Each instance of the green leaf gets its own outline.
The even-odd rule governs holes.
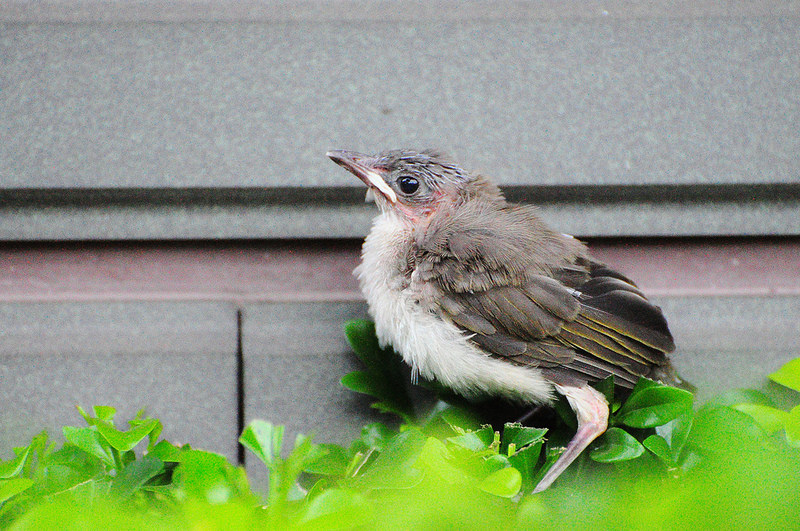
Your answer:
[[[123,499],[130,497],[134,492],[155,476],[164,470],[164,463],[159,459],[151,455],[147,455],[141,459],[133,462],[126,466],[119,472],[112,482],[110,492],[111,494]]]
[[[551,446],[551,441],[549,441],[545,456],[545,461],[541,467],[537,470],[532,479],[532,483],[534,486],[538,484],[547,472],[555,463],[558,459],[565,451],[565,447],[559,446]],[[509,460],[513,463],[513,458]]]
[[[794,407],[789,413],[784,426],[785,429],[787,442],[793,447],[800,448],[800,405]]]
[[[411,466],[418,456],[427,439],[421,430],[415,428],[405,430],[390,439],[373,463],[366,467],[352,481],[353,485],[366,489],[409,489],[420,483],[423,479],[423,475],[420,470]]]
[[[558,395],[552,407],[563,422],[574,432],[577,428],[577,421],[575,413],[572,409],[567,400],[563,395]]]
[[[311,439],[302,434],[297,434],[293,449],[285,459],[276,456],[273,464],[270,468],[269,481],[268,504],[273,506],[275,515],[285,512],[288,502],[302,499],[305,494],[298,485],[297,481],[301,473],[324,455],[325,450],[312,443]]]
[[[159,426],[160,422],[155,419],[150,419],[143,421],[135,427],[127,431],[122,431],[118,429],[109,421],[98,417],[95,421],[95,425],[97,430],[108,443],[115,449],[121,452],[126,452],[132,449],[144,439],[155,429]]]
[[[50,454],[47,459],[45,473],[39,482],[37,480],[37,491],[44,493],[53,494],[68,490],[91,479],[102,475],[104,471],[103,460],[71,444],[65,444],[62,448]]]
[[[643,446],[650,451],[669,467],[675,466],[675,464],[671,449],[667,441],[659,435],[654,434],[646,438],[643,442]]]
[[[30,454],[32,445],[19,449],[15,458],[5,462],[0,463],[0,479],[8,479],[20,474]]]
[[[400,406],[393,402],[382,401],[372,402],[371,407],[376,409],[383,413],[390,413],[398,416],[403,419],[407,423],[412,423],[413,419],[405,408]]]
[[[387,391],[387,386],[382,384],[379,376],[372,372],[359,371],[355,371],[345,375],[340,379],[340,383],[345,387],[355,392],[372,396],[379,399],[384,399],[372,403],[370,406],[384,413],[389,413],[394,414],[402,418],[406,422],[411,423],[413,419],[409,415],[409,409],[404,399],[397,397],[402,395],[391,391]]]
[[[645,377],[640,377],[631,392],[631,396],[632,396],[649,388],[662,386],[664,385]]]
[[[340,383],[345,387],[356,392],[373,396],[377,396],[380,395],[381,391],[377,384],[372,380],[372,376],[367,371],[354,371],[345,375],[340,379]]]
[[[356,320],[345,323],[345,334],[355,353],[366,367],[366,371],[359,371],[346,375],[341,380],[342,385],[357,392],[371,395],[379,400],[372,406],[381,411],[398,415],[407,423],[414,423],[414,410],[413,403],[406,389],[407,377],[401,368],[403,364],[399,356],[390,349],[382,349],[378,343],[373,322],[365,320]]]
[[[173,473],[173,483],[186,495],[199,499],[212,504],[223,504],[241,496],[248,498],[249,489],[243,469],[234,467],[229,464],[224,456],[215,453],[198,450],[189,450],[182,453],[180,463]]]
[[[350,460],[347,451],[340,446],[333,444],[320,444],[318,447],[321,453],[319,456],[305,467],[305,471],[312,474],[342,476],[346,473]]]
[[[482,425],[478,417],[475,412],[461,406],[450,404],[446,402],[440,402],[444,406],[437,410],[437,415],[453,429],[474,430],[480,429]]]
[[[359,358],[369,369],[377,371],[381,370],[378,359],[379,357],[378,353],[382,351],[376,336],[374,322],[367,320],[352,320],[345,323],[344,329],[347,340],[354,352]]]
[[[300,520],[304,525],[318,529],[341,529],[360,528],[369,520],[372,512],[370,506],[363,496],[354,492],[341,489],[328,489],[313,497],[307,504]]]
[[[448,484],[462,484],[468,481],[469,478],[465,472],[452,464],[453,460],[452,455],[443,442],[433,437],[428,437],[425,442],[413,467],[423,471],[427,475],[431,474]]]
[[[752,417],[768,434],[772,434],[784,428],[784,426],[789,417],[789,413],[773,407],[757,404],[745,403],[732,406],[735,409]]]
[[[52,451],[55,443],[51,443],[48,448],[48,435],[46,430],[43,430],[33,437],[29,446],[30,452],[30,456],[26,461],[22,473],[24,477],[33,477],[34,465],[40,465],[45,462]],[[37,459],[32,459],[34,455]]]
[[[295,438],[294,447],[291,453],[286,459],[287,462],[296,461],[298,472],[308,464],[321,457],[326,452],[320,445],[314,444],[311,437],[298,433]]]
[[[615,376],[611,375],[606,378],[598,381],[591,384],[594,388],[604,395],[609,405],[614,405],[614,390],[615,388],[614,377]]]
[[[785,364],[775,372],[769,375],[770,379],[777,383],[794,390],[800,392],[800,358],[797,358]]]
[[[25,491],[33,485],[34,481],[28,478],[14,478],[12,479],[0,480],[0,505],[20,493]]]
[[[680,389],[656,384],[644,386],[637,392],[635,388],[629,399],[623,405],[618,412],[616,417],[618,422],[634,428],[652,428],[666,423],[691,410],[693,402],[693,395],[687,391]]]
[[[693,411],[687,411],[669,422],[655,428],[656,434],[664,439],[669,446],[673,463],[677,465],[681,462],[681,456],[691,432],[694,420],[694,415]]]
[[[464,407],[459,405],[455,405],[443,400],[439,399],[433,405],[424,419],[419,422],[424,432],[428,435],[444,438],[470,430],[478,430],[483,424],[475,413]]]
[[[527,491],[531,490],[535,487],[534,480],[534,473],[541,454],[541,450],[544,445],[544,439],[519,449],[512,455],[508,457],[509,463],[520,472],[522,480],[523,488]]]
[[[69,442],[87,453],[100,459],[107,464],[114,466],[114,461],[109,447],[97,431],[87,427],[81,428],[66,426],[62,429],[65,439]]]
[[[502,444],[500,450],[501,453],[508,454],[508,449],[510,445],[514,445],[515,451],[519,451],[523,448],[533,444],[544,442],[544,435],[549,431],[545,428],[533,428],[524,426],[518,423],[506,423],[503,430]]]
[[[601,445],[593,449],[590,454],[591,459],[595,461],[608,463],[613,462],[628,461],[639,457],[644,453],[645,449],[643,445],[631,435],[622,429],[614,427],[607,430],[600,440]]]
[[[494,472],[482,480],[478,486],[483,491],[500,497],[511,498],[518,494],[522,485],[522,477],[519,471],[512,466],[507,468],[503,468]]]
[[[141,418],[144,413],[144,409],[137,413],[137,417],[129,421],[130,428],[135,428],[153,421],[156,424],[148,434],[148,451],[152,449],[157,443],[158,439],[161,434],[163,429],[163,425],[159,419]]]
[[[164,462],[179,462],[182,450],[166,440],[162,440],[148,450],[147,455],[158,459]]]
[[[94,424],[94,422],[95,418],[93,417],[80,406],[78,405],[77,404],[76,408],[80,414],[84,419],[90,426]]]
[[[113,419],[116,414],[116,409],[110,406],[94,406],[93,411],[97,418],[108,422],[113,424]]]
[[[476,431],[469,431],[460,435],[448,438],[447,440],[460,446],[476,452],[487,450],[494,440],[494,429],[489,424]]]
[[[361,435],[361,441],[369,448],[373,448],[381,450],[385,447],[389,440],[396,435],[396,432],[384,424],[379,422],[366,425],[362,428]]]
[[[765,438],[766,434],[753,418],[746,414],[729,407],[702,407],[695,417],[689,441],[692,445],[711,452],[716,453],[739,451],[750,451],[752,447],[758,447]]]
[[[263,462],[269,467],[273,467],[280,456],[284,431],[284,426],[276,426],[268,422],[261,420],[254,420],[245,428],[239,439],[241,444],[252,451]]]
[[[498,470],[511,467],[512,466],[507,456],[500,454],[494,454],[482,459],[483,465],[483,472],[485,473],[478,472],[478,476],[486,476]],[[478,454],[474,454],[474,458],[480,455]]]

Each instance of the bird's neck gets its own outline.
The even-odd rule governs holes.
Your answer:
[[[413,229],[393,212],[383,212],[374,219],[372,228],[362,247],[362,261],[354,272],[358,279],[360,287],[369,307],[369,311],[375,322],[377,338],[383,347],[394,343],[396,338],[393,333],[398,316],[404,315],[403,292],[408,288],[410,281],[407,260],[412,239]],[[413,365],[413,360],[407,359],[409,363]]]
[[[402,289],[407,286],[408,266],[408,259],[413,241],[414,228],[407,220],[391,211],[383,211],[373,222],[373,226],[362,247],[362,262],[356,270],[363,291],[369,302],[371,292],[381,289]]]

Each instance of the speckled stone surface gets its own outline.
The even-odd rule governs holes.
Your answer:
[[[264,238],[362,238],[367,234],[377,210],[373,204],[353,203],[299,203],[295,202],[264,204],[218,204],[205,200],[197,204],[169,205],[151,204],[25,205],[0,206],[0,240],[20,241],[35,240],[259,239]],[[654,196],[633,200],[615,200],[607,198],[570,199],[538,203],[542,217],[557,230],[581,237],[615,236],[743,236],[800,235],[800,185],[794,189],[777,196],[768,193],[734,200],[671,200],[655,192]],[[536,204],[536,196],[522,198]]]
[[[752,387],[758,388],[767,383],[766,376],[787,362],[800,356],[798,318],[800,314],[800,296],[744,297],[725,297],[668,297],[654,299],[662,307],[672,330],[677,348],[673,357],[674,363],[680,374],[696,386],[701,400],[731,388]]]
[[[564,2],[556,4],[538,2],[311,0],[292,6],[276,1],[199,1],[12,0],[0,3],[0,241],[246,239],[363,237],[376,210],[362,203],[361,183],[324,158],[328,148],[373,151],[401,146],[441,148],[466,167],[496,177],[512,198],[541,204],[542,216],[558,230],[582,236],[651,236],[800,235],[800,11],[795,2],[766,1]],[[164,436],[237,458],[237,306],[226,302],[72,302],[61,294],[52,303],[0,303],[0,450],[23,443],[42,427],[58,435],[63,424],[82,422],[73,405],[115,404],[127,418],[142,406],[166,422]],[[366,399],[340,388],[339,377],[359,367],[343,339],[342,323],[366,312],[362,302],[339,302],[332,296],[320,301],[252,304],[243,306],[244,411],[246,419],[263,418],[287,425],[287,441],[299,430],[316,432],[320,441],[346,442],[376,416]],[[798,296],[660,298],[676,338],[675,366],[707,396],[726,387],[757,386],[783,362],[797,356]],[[264,474],[249,461],[256,483]]]
[[[51,437],[62,440],[61,427],[66,424],[80,426],[85,424],[74,406],[110,405],[119,409],[118,421],[129,420],[142,408],[165,424],[163,436],[170,440],[221,453],[236,460],[237,415],[236,360],[236,315],[233,306],[223,303],[107,303],[0,303],[0,429],[0,458],[7,459],[5,452],[30,440],[33,435],[46,428]]]
[[[245,422],[261,419],[286,426],[285,440],[290,449],[297,433],[315,436],[315,441],[347,444],[358,436],[363,425],[379,420],[380,416],[369,405],[369,399],[345,389],[338,381],[348,372],[359,370],[362,366],[346,342],[343,326],[347,320],[366,317],[366,304],[358,302],[259,304],[245,307],[243,313],[243,345],[245,365]],[[246,456],[249,477],[254,484],[265,481],[266,473],[262,464],[256,459]]]
[[[142,406],[165,422],[165,438],[222,453],[235,461],[238,411],[236,368],[237,330],[235,307],[225,303],[7,303],[0,305],[0,449],[22,444],[44,427],[59,439],[61,425],[82,423],[73,406],[113,405],[128,419]],[[318,442],[349,443],[364,424],[382,419],[392,421],[369,408],[369,399],[342,388],[338,379],[361,366],[345,341],[342,325],[349,319],[366,316],[364,302],[256,303],[243,307],[242,348],[244,367],[244,421],[260,418],[286,426],[286,442],[290,445],[298,431],[314,435]],[[793,296],[757,297],[662,297],[654,300],[664,308],[676,341],[675,365],[680,374],[698,387],[701,401],[728,388],[765,386],[766,375],[797,356],[797,317],[800,313],[800,298]],[[265,469],[252,458],[245,460],[256,488],[265,481]]]
[[[561,199],[544,207],[549,212],[566,203],[568,213],[556,214],[561,229],[582,235],[667,234],[798,234],[800,189],[800,67],[791,59],[800,55],[800,10],[780,2],[725,12],[704,4],[709,15],[686,4],[639,8],[635,16],[620,15],[621,3],[609,3],[610,17],[596,6],[570,8],[561,16],[542,6],[516,19],[520,6],[490,17],[485,6],[465,11],[463,21],[449,16],[412,17],[384,2],[364,2],[363,17],[321,5],[304,7],[296,18],[270,3],[257,9],[233,8],[228,16],[212,10],[219,21],[159,9],[159,2],[145,3],[158,23],[139,20],[112,2],[107,16],[86,6],[74,24],[46,23],[58,9],[25,15],[25,2],[14,2],[0,27],[0,239],[346,237],[365,233],[369,212],[352,201],[358,181],[326,160],[325,151],[334,147],[370,151],[401,146],[441,148],[468,168],[490,174],[502,184],[526,189],[580,186],[589,189],[589,201]],[[228,201],[226,189],[300,189],[309,187],[332,191],[329,200],[271,197],[265,203]],[[158,200],[120,201],[114,192],[143,189],[209,189],[209,194],[166,203]],[[608,202],[618,189],[654,185],[637,201]],[[719,198],[704,187],[745,185],[744,197]],[[677,202],[665,202],[660,185],[694,190]],[[20,203],[19,188],[55,192],[55,196]],[[86,203],[82,190],[111,190],[108,199]],[[72,194],[67,202],[56,199],[65,188]]]
[[[7,132],[0,148],[2,187],[319,186],[355,184],[323,157],[328,148],[347,148],[369,151],[400,146],[435,146],[450,152],[467,167],[493,174],[503,184],[699,183],[797,182],[800,145],[800,72],[793,58],[800,54],[800,26],[795,19],[713,19],[390,22],[364,25],[357,21],[257,23],[4,25],[0,34],[2,127]]]

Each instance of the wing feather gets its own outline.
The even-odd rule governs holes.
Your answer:
[[[571,238],[548,231],[529,208],[507,207],[486,223],[485,217],[479,221],[460,210],[447,225],[432,226],[428,233],[418,237],[418,269],[426,282],[432,282],[438,290],[438,312],[470,335],[470,339],[488,353],[516,364],[539,367],[556,382],[591,381],[614,375],[618,384],[631,388],[640,376],[665,373],[662,368],[669,365],[666,355],[675,347],[661,309],[649,302],[632,281],[607,266],[591,261],[583,245]]]

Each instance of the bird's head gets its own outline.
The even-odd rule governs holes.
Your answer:
[[[392,150],[375,155],[368,155],[347,151],[328,151],[327,156],[362,180],[374,193],[378,206],[383,211],[393,211],[414,224],[447,207],[451,207],[478,196],[502,200],[499,190],[483,178],[472,176],[458,166],[443,159],[441,155],[433,151]]]

